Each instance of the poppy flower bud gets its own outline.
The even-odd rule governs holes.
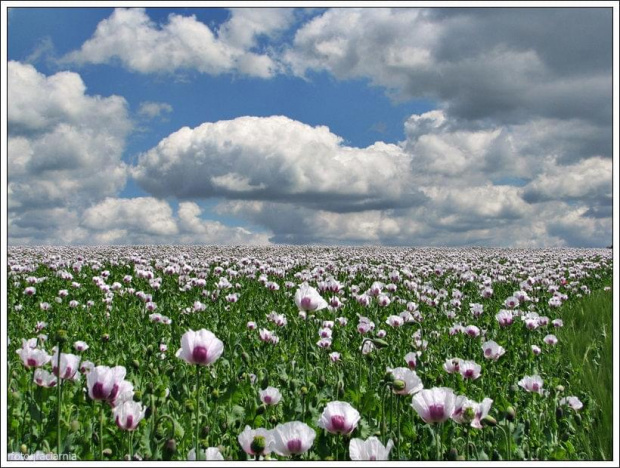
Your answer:
[[[497,425],[497,420],[491,416],[489,415],[488,415],[482,419],[482,423],[487,426],[493,427]]]
[[[406,386],[406,383],[402,380],[398,379],[393,381],[392,386],[393,388],[396,392],[404,390]]]
[[[454,447],[450,449],[448,453],[448,460],[453,461],[457,460],[458,456],[458,452],[456,448],[455,449]]]
[[[272,424],[276,424],[278,421],[278,417],[275,415],[271,415],[269,419],[269,422]]]
[[[302,388],[301,386],[300,393],[303,395],[307,395],[308,391],[308,388],[305,386],[303,386]]]
[[[266,445],[266,441],[264,436],[256,435],[258,436],[255,436],[252,442],[250,447],[252,451],[253,452],[257,454],[261,454],[264,452]]]
[[[389,344],[384,340],[379,338],[375,338],[371,340],[374,345],[380,349],[389,346]]]
[[[148,382],[147,385],[147,389],[149,393],[153,393],[154,386],[153,382]]]
[[[246,352],[242,352],[241,355],[242,360],[246,363],[248,363],[250,361],[250,357],[248,353]]]
[[[72,432],[76,432],[79,431],[80,427],[81,427],[80,422],[76,420],[72,420],[70,424],[70,427]]]
[[[518,385],[514,384],[513,383],[510,387],[510,391],[515,393],[519,391],[519,389]]]
[[[557,385],[555,388],[556,392],[560,393],[563,392],[564,392],[565,388],[563,385]]]
[[[22,454],[26,454],[28,453],[28,449],[26,445],[24,444],[23,443],[20,447],[20,452],[21,450]]]
[[[137,369],[141,368],[140,367],[140,362],[136,359],[135,358],[132,362],[133,367]]]
[[[63,343],[67,342],[68,338],[68,336],[67,331],[63,329],[58,329],[54,338],[56,343]]]
[[[516,417],[516,413],[514,407],[510,406],[509,406],[506,411],[506,416],[505,416],[508,421],[514,421]]]
[[[456,460],[458,461],[462,461],[466,460],[465,456],[464,455],[461,455],[457,456]]]
[[[556,417],[557,419],[561,419],[564,415],[564,411],[562,407],[560,406],[559,405],[556,409]]]
[[[112,454],[112,450],[109,448],[107,448],[103,450],[102,454],[107,457],[111,456]]]
[[[138,390],[137,389],[134,393],[135,401],[140,401],[142,398],[142,392]]]
[[[392,372],[387,372],[384,374],[384,378],[383,378],[386,383],[391,383],[393,382],[395,378]]]
[[[170,439],[166,441],[164,449],[169,453],[175,453],[176,451],[176,440],[174,439]]]
[[[210,431],[210,426],[203,426],[201,430],[201,433],[202,437],[205,437],[209,435]]]
[[[219,389],[213,389],[211,393],[212,397],[217,398],[220,396],[220,393]]]

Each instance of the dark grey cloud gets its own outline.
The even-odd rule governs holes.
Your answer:
[[[612,8],[497,8],[429,9],[402,8],[390,9],[332,9],[298,29],[293,45],[285,55],[285,59],[295,73],[302,74],[309,70],[327,70],[340,79],[369,78],[373,84],[385,87],[397,98],[435,98],[451,116],[469,120],[493,119],[494,123],[515,124],[534,118],[580,119],[590,122],[609,125],[612,109],[611,93],[612,41]]]

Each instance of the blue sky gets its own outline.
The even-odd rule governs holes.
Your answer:
[[[611,9],[399,9],[300,9],[151,8],[141,9],[85,8],[15,8],[8,14],[9,166],[9,244],[104,243],[292,243],[417,245],[604,246],[611,243],[611,122],[609,81],[611,77]],[[575,46],[568,52],[563,45],[567,41]]]

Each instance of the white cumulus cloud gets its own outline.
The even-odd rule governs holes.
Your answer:
[[[342,139],[323,126],[314,127],[282,116],[267,117],[241,117],[231,120],[203,124],[193,129],[185,127],[163,139],[157,146],[143,154],[132,171],[133,176],[144,189],[157,196],[175,196],[179,198],[204,198],[218,196],[272,200],[286,199],[333,211],[356,211],[377,207],[381,208],[413,204],[424,198],[410,182],[410,157],[397,145],[378,142],[366,148],[356,148],[345,145]]]
[[[192,70],[211,75],[236,72],[267,79],[278,71],[278,63],[265,51],[254,51],[257,45],[257,38],[261,36],[272,36],[287,28],[293,19],[292,11],[284,9],[233,9],[230,19],[220,27],[219,33],[200,21],[194,16],[171,14],[167,23],[160,25],[151,20],[144,8],[119,8],[108,18],[99,23],[92,37],[82,44],[81,48],[66,55],[61,61],[68,63],[87,63],[100,64],[118,61],[127,69],[142,73],[169,73],[179,70]]]

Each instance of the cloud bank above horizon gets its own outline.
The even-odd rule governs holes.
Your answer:
[[[8,160],[9,244],[250,244],[287,243],[546,247],[553,246],[604,247],[612,242],[612,32],[611,9],[504,9],[334,8],[322,10],[232,8],[224,18],[204,23],[201,12],[172,11],[164,18],[154,19],[147,8],[119,9],[99,21],[87,39],[47,59],[52,66],[16,57],[8,62]],[[434,109],[409,113],[401,123],[398,139],[383,140],[378,132],[371,145],[347,138],[320,119],[321,101],[310,105],[300,100],[306,88],[359,86],[360,79],[370,94],[380,90],[395,109],[403,103],[434,102]],[[225,89],[241,84],[250,92],[266,93],[259,113],[237,112],[233,105],[212,108],[208,119],[182,114],[189,98],[209,86]],[[103,69],[119,74],[111,92],[89,91],[101,87],[94,75]],[[281,114],[280,99],[300,103],[294,116]],[[341,103],[373,112],[370,102],[347,101],[345,93]],[[282,91],[287,85],[300,90],[298,94]],[[157,91],[147,96],[140,86]]]

